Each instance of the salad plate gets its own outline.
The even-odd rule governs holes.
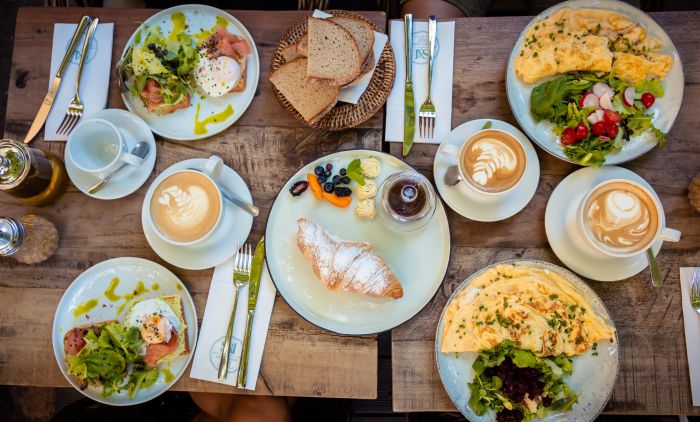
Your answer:
[[[78,276],[63,294],[55,313],[52,332],[53,349],[57,363],[69,383],[84,395],[98,402],[119,406],[135,405],[151,400],[169,389],[182,376],[193,355],[198,333],[196,309],[189,293],[177,276],[159,264],[141,258],[123,257],[104,261],[91,267]],[[127,391],[114,392],[108,396],[103,396],[103,387],[89,385],[84,389],[74,376],[68,374],[64,344],[64,337],[72,328],[102,322],[116,320],[122,322],[134,302],[168,295],[180,298],[186,326],[186,339],[189,350],[188,354],[178,356],[167,364],[160,364],[158,378],[150,387],[139,389],[132,400]]]
[[[632,160],[648,152],[658,144],[663,144],[665,136],[671,129],[680,109],[684,87],[684,76],[680,57],[673,43],[664,30],[647,14],[624,2],[613,0],[571,0],[556,5],[543,12],[527,25],[516,42],[509,59],[506,75],[507,96],[512,111],[521,127],[530,138],[547,152],[563,160],[582,165],[614,165]],[[566,7],[575,10],[586,8],[606,13],[616,13],[639,24],[644,31],[641,38],[648,37],[659,41],[658,52],[648,53],[650,57],[664,56],[670,58],[671,63],[660,83],[658,79],[646,79],[635,84],[612,77],[614,73],[595,72],[561,73],[543,78],[528,84],[517,74],[516,63],[522,54],[540,43],[536,37],[528,38],[549,17],[562,12]],[[557,97],[548,95],[557,91],[553,81],[562,81],[559,92],[579,84],[579,88],[570,89],[564,97],[560,111],[555,117],[541,112],[533,113],[531,105],[541,111],[557,105],[547,103]],[[607,126],[593,127],[599,120],[616,125],[617,129],[604,130]],[[608,96],[609,103],[598,95],[591,95],[584,105],[583,99],[594,93],[604,95],[606,90],[613,94]],[[559,40],[557,30],[549,34],[555,45]],[[577,107],[567,113],[567,101]],[[589,29],[588,35],[597,35],[598,28]],[[609,118],[604,113],[605,109],[616,112]],[[572,127],[571,131],[562,137],[565,127]],[[537,101],[531,104],[533,90]],[[593,56],[602,49],[591,49]],[[586,127],[576,132],[579,123]],[[623,37],[619,36],[610,46]]]
[[[549,263],[535,260],[511,260],[490,265],[469,276],[455,291],[447,302],[438,322],[435,345],[435,355],[441,380],[452,402],[467,419],[473,422],[488,422],[496,420],[496,411],[488,408],[476,409],[469,384],[476,381],[477,372],[473,366],[477,359],[484,363],[484,358],[504,345],[505,341],[492,349],[483,349],[479,352],[440,352],[444,337],[442,328],[456,315],[447,313],[456,299],[462,309],[468,307],[470,302],[481,300],[477,294],[486,288],[479,282],[479,277],[503,266],[541,270],[545,274],[554,274],[568,282],[566,296],[579,298],[579,303],[583,303],[609,327],[613,334],[612,338],[599,341],[583,353],[564,360],[568,362],[569,376],[566,366],[559,363],[559,358],[552,358],[547,366],[560,365],[564,370],[564,374],[560,369],[544,376],[555,377],[550,380],[554,385],[564,383],[569,396],[578,395],[576,401],[561,410],[551,410],[539,418],[532,415],[532,420],[553,421],[593,421],[602,411],[612,392],[619,369],[618,339],[614,324],[603,302],[593,290],[576,275],[565,269]],[[510,304],[518,309],[520,303],[517,298],[510,298]],[[557,399],[556,395],[548,406],[555,408]],[[504,294],[503,307],[509,306]],[[480,306],[479,310],[489,311],[489,307]],[[498,303],[494,302],[488,306],[500,306],[500,297]],[[544,388],[545,394],[555,394],[548,391],[547,384]],[[542,401],[534,405],[541,411]],[[545,326],[552,327],[552,321],[546,321]],[[540,358],[540,365],[548,358]],[[513,409],[518,409],[519,404],[513,404]],[[540,330],[532,328],[539,336]],[[486,368],[491,367],[486,359]],[[472,286],[475,282],[482,287]],[[550,295],[550,300],[558,296]],[[505,348],[515,348],[514,344]],[[498,316],[500,325],[502,316]],[[545,374],[550,371],[543,369]]]
[[[203,5],[182,5],[163,10],[150,17],[134,32],[125,46],[117,66],[122,90],[122,99],[129,110],[142,118],[155,133],[169,139],[185,141],[202,139],[219,133],[235,123],[244,113],[253,99],[258,83],[260,67],[258,55],[254,40],[246,28],[234,17],[220,9]],[[227,59],[224,54],[217,43],[212,47],[206,40],[222,31],[221,27],[227,32],[224,36],[247,44],[247,53],[236,63],[231,60],[225,62],[213,61]],[[161,91],[152,101],[152,93],[158,86],[151,80],[169,81],[166,92]],[[214,92],[221,87],[235,85],[228,93]],[[170,102],[175,103],[171,108],[162,107]],[[207,54],[212,54],[212,60],[204,59]],[[232,48],[238,52],[235,40]],[[135,67],[140,76],[136,77]],[[152,110],[145,105],[146,100]]]
[[[304,181],[320,166],[331,165],[336,173],[355,160],[376,159],[382,167],[374,180],[379,185],[388,177],[397,173],[415,170],[397,158],[377,151],[363,150],[348,150],[327,155],[305,165],[294,174],[283,186],[272,206],[266,227],[266,260],[271,277],[279,293],[300,316],[318,327],[344,335],[366,335],[391,329],[410,319],[428,304],[441,284],[446,273],[451,250],[449,228],[444,207],[437,196],[434,216],[421,228],[410,232],[400,233],[392,230],[377,216],[372,220],[361,219],[353,211],[360,202],[358,196],[358,184],[354,181],[348,185],[352,191],[352,203],[346,208],[337,207],[325,200],[317,200],[309,189],[297,197],[290,195],[290,189]],[[403,294],[399,298],[377,297],[346,291],[329,289],[325,287],[298,246],[298,225],[300,220],[320,226],[335,239],[340,238],[355,242],[368,242],[402,284]],[[365,264],[350,272],[361,272],[368,269]]]

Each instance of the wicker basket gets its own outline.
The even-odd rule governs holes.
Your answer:
[[[387,42],[378,62],[371,80],[366,90],[360,98],[357,104],[339,102],[323,117],[311,126],[273,85],[272,88],[278,100],[285,110],[303,124],[310,127],[333,131],[342,130],[354,127],[364,122],[373,116],[386,102],[394,83],[396,72],[396,64],[391,45]],[[280,67],[285,61],[281,54],[282,49],[292,44],[297,43],[307,30],[307,20],[305,17],[288,30],[278,43],[271,60],[271,73]],[[348,11],[330,10],[330,14],[355,18],[370,24],[375,31],[381,32],[380,28],[363,16]]]

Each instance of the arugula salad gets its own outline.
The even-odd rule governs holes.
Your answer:
[[[472,366],[476,374],[472,382],[468,384],[471,395],[468,405],[479,417],[490,410],[495,410],[497,422],[510,422],[529,421],[542,418],[552,411],[561,412],[570,411],[577,402],[579,394],[571,389],[562,378],[566,375],[571,375],[573,370],[571,357],[563,355],[541,358],[529,351],[517,348],[513,341],[506,340],[493,349],[482,351]]]
[[[553,130],[558,137],[566,156],[575,163],[587,166],[600,166],[604,164],[608,154],[619,151],[632,138],[648,131],[663,149],[667,135],[652,124],[653,115],[649,111],[656,99],[664,95],[664,87],[659,79],[651,79],[632,85],[615,77],[613,73],[601,74],[586,72],[574,72],[559,76],[535,87],[531,93],[530,104],[531,113],[536,122],[547,121],[554,123]]]

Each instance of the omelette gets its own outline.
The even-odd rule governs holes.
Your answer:
[[[614,337],[614,329],[595,313],[591,304],[572,284],[559,275],[548,270],[509,264],[492,267],[472,280],[468,287],[452,300],[446,309],[443,320],[441,352],[445,353],[452,352],[475,352],[493,348],[505,340],[513,340],[518,348],[526,349],[541,357],[563,354],[570,356],[579,355],[585,352],[597,342]]]
[[[532,24],[525,35],[523,47],[515,60],[515,74],[526,83],[533,83],[549,76],[574,71],[610,72],[614,70],[616,77],[633,84],[652,78],[664,79],[673,62],[671,56],[660,54],[661,42],[657,39],[648,35],[645,29],[638,23],[623,15],[604,9],[573,9],[566,7],[556,11],[551,15]]]

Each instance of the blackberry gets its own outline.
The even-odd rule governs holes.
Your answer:
[[[345,176],[347,174],[347,170],[345,168],[341,168],[339,172],[339,173],[341,176]]]
[[[344,187],[335,187],[335,188],[334,192],[336,196],[341,197],[348,197],[352,195],[352,191],[350,188]]]
[[[320,176],[324,174],[324,170],[322,166],[316,166],[314,170],[314,173],[318,176]]]
[[[290,189],[290,194],[295,197],[300,196],[308,187],[308,183],[309,182],[301,180],[303,181],[298,181],[293,184]]]
[[[347,176],[344,176],[342,179],[342,183],[346,184],[350,184],[351,183],[351,179]]]
[[[323,187],[324,191],[328,193],[333,193],[335,186],[333,183],[329,182],[328,182],[323,185]]]
[[[334,177],[333,175],[332,182],[336,185],[337,185],[341,183],[341,177],[337,175],[335,175]]]
[[[325,170],[329,172],[332,171],[333,165],[331,163],[327,163],[325,167]]]

